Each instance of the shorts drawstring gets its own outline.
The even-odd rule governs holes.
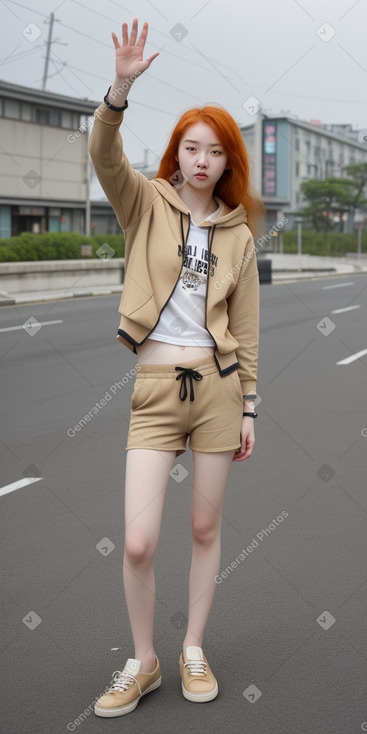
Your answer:
[[[181,374],[177,375],[176,380],[183,378],[181,382],[179,397],[183,402],[186,398],[188,393],[187,388],[186,381],[186,377],[190,378],[189,379],[190,385],[190,401],[193,401],[194,399],[193,378],[198,381],[202,379],[203,375],[199,372],[191,368],[187,368],[176,366],[174,370],[182,370]]]

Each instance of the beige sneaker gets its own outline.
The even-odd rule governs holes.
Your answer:
[[[157,688],[161,685],[161,675],[159,662],[156,655],[156,668],[150,673],[140,673],[141,659],[128,659],[123,671],[116,671],[112,676],[116,679],[109,690],[97,700],[94,706],[94,712],[97,716],[104,717],[114,717],[127,714],[135,709],[141,697]]]
[[[186,651],[187,658],[184,652],[181,653],[179,660],[183,696],[187,699],[193,702],[206,702],[215,698],[218,693],[218,685],[201,647],[195,646],[187,646]]]

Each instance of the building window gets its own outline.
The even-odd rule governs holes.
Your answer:
[[[54,110],[50,110],[49,113],[49,124],[53,126],[56,126],[61,127],[62,112]]]
[[[0,238],[10,238],[12,233],[11,230],[11,208],[9,204],[4,206],[0,206]]]
[[[63,111],[62,116],[62,127],[67,128],[72,128],[72,117],[71,112],[67,111]]]
[[[4,117],[15,119],[20,119],[20,102],[16,100],[8,99],[5,98],[4,103]]]
[[[35,122],[41,124],[49,124],[49,110],[45,108],[36,108],[35,111]]]
[[[31,122],[32,120],[32,108],[31,104],[23,102],[21,104],[21,113],[20,118],[21,120]]]
[[[61,111],[50,108],[51,109],[43,108],[35,108],[35,122],[41,124],[49,125],[50,126],[61,127],[63,122],[63,117],[65,113]]]
[[[300,173],[300,163],[298,162],[296,162],[295,167],[295,173],[296,177],[299,177]]]
[[[295,143],[295,147],[296,151],[299,151],[300,149],[300,142],[299,138],[296,138]]]

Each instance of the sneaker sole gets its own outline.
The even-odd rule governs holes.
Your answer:
[[[134,710],[137,706],[140,700],[143,696],[157,688],[161,685],[161,677],[152,684],[136,699],[129,704],[121,707],[112,709],[108,708],[105,709],[100,707],[94,706],[94,712],[97,716],[109,718],[110,717],[115,717],[127,714]]]
[[[217,682],[213,690],[206,693],[198,694],[191,693],[185,689],[182,682],[182,692],[184,697],[188,700],[192,702],[206,702],[212,700],[217,696],[218,692],[218,685]]]

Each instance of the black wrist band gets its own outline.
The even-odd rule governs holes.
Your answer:
[[[107,107],[113,111],[119,112],[125,110],[128,106],[128,101],[127,99],[123,107],[117,107],[111,104],[107,98],[108,95],[110,91],[112,84],[108,89],[107,93],[104,98],[104,102]]]
[[[254,418],[254,419],[259,415],[255,412],[245,412],[244,411],[243,416],[249,416]]]

